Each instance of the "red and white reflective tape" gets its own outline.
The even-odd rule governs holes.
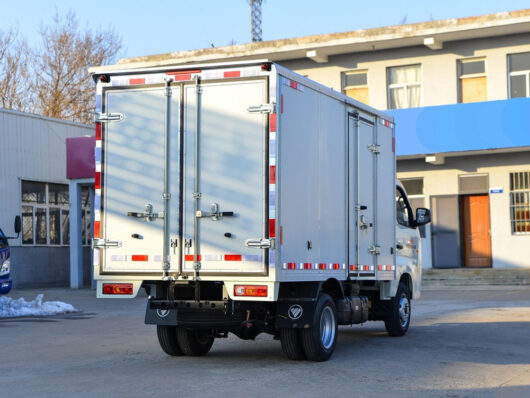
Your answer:
[[[283,78],[283,84],[289,87],[298,91],[302,92],[304,91],[304,87],[299,83],[293,80],[287,79],[288,78]]]
[[[283,269],[288,270],[315,270],[319,271],[326,270],[346,270],[346,264],[336,263],[312,263],[308,262],[300,263],[290,262],[288,263],[283,263]]]
[[[378,271],[395,271],[395,265],[378,265],[377,268]]]
[[[384,119],[381,118],[379,119],[381,124],[386,127],[392,128],[394,127],[394,123],[388,121]]]
[[[255,261],[259,262],[262,261],[262,255],[255,254],[251,255],[233,254],[198,254],[198,261]],[[184,261],[189,262],[194,262],[194,255],[190,254],[186,254],[184,257]]]
[[[375,270],[375,269],[374,265],[357,265],[353,264],[349,266],[349,270],[351,271],[360,272],[369,272],[373,273]]]

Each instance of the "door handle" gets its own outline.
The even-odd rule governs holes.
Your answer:
[[[403,249],[403,245],[399,243],[397,245],[396,243],[396,248],[397,250],[401,250]]]
[[[245,242],[245,246],[249,247],[250,248],[256,248],[261,249],[274,248],[274,239],[247,239]]]

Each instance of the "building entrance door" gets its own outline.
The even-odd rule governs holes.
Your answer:
[[[491,267],[491,245],[490,230],[489,207],[489,195],[465,195],[461,197],[462,233],[464,259],[464,267]]]

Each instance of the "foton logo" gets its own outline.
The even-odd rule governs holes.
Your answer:
[[[300,305],[296,304],[294,305],[292,305],[288,310],[288,315],[292,320],[296,320],[300,318],[301,317],[303,313],[303,309]]]
[[[165,309],[157,309],[157,314],[160,318],[164,318],[165,317],[169,314],[169,310]]]

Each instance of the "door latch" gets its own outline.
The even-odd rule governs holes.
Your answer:
[[[274,248],[274,243],[275,243],[274,239],[270,238],[272,239],[248,239],[245,241],[245,245],[250,248],[266,249],[270,248]]]
[[[124,115],[121,113],[108,113],[96,112],[95,115],[95,122],[98,123],[116,121],[121,121],[124,119]]]
[[[274,102],[269,104],[264,104],[253,106],[249,106],[246,110],[250,113],[259,113],[263,114],[270,113],[274,113],[275,111],[275,106]]]
[[[199,210],[196,213],[196,217],[199,218],[211,217],[213,221],[217,221],[220,217],[232,217],[234,216],[234,212],[220,212],[219,210],[219,206],[216,202],[211,205],[211,212],[207,212]]]
[[[154,213],[152,204],[146,204],[145,207],[145,212],[129,212],[128,211],[127,216],[135,218],[143,218],[147,221],[153,221],[156,219],[163,219],[164,217],[164,213],[162,212]]]
[[[373,246],[368,247],[368,253],[375,255],[377,255],[381,254],[380,246],[375,245]]]
[[[95,238],[93,238],[91,243],[92,249],[97,248],[117,247],[121,247],[123,242],[119,241],[109,241],[105,239]]]

